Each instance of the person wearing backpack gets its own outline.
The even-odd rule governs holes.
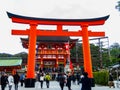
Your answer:
[[[46,84],[47,88],[49,88],[51,77],[49,73],[48,72],[45,76]]]

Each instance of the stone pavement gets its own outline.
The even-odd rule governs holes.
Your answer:
[[[20,84],[18,90],[61,90],[58,82],[56,81],[51,81],[50,84],[50,88],[46,88],[46,84],[44,81],[43,89],[40,88],[40,83],[38,82],[37,81],[34,88],[29,88],[21,87]],[[92,87],[92,90],[120,90],[120,88],[114,87],[116,88],[110,88],[107,86],[99,86],[95,85],[95,87]],[[78,85],[72,84],[71,88],[73,89],[71,90],[80,90],[81,86],[82,85]],[[68,89],[65,85],[64,90],[68,90]],[[5,90],[9,90],[8,87],[8,85]],[[13,85],[12,90],[15,90]],[[1,90],[1,87],[0,89]]]

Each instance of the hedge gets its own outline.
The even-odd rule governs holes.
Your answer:
[[[95,84],[102,85],[106,85],[104,86],[108,85],[108,81],[109,75],[108,71],[105,70],[101,71],[93,72],[94,80],[95,80]]]

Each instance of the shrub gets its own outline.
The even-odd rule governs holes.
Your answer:
[[[95,80],[95,84],[102,85],[106,85],[104,86],[108,85],[108,79],[109,75],[108,71],[104,70],[101,71],[93,72],[93,75]]]

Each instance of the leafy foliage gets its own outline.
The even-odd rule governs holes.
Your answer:
[[[95,81],[96,84],[101,85],[106,85],[104,86],[108,85],[108,81],[109,75],[108,71],[104,70],[100,70],[102,71],[98,71],[93,73]]]
[[[102,52],[100,52],[100,50],[99,46],[97,46],[94,44],[90,44],[91,54],[91,56],[93,68],[94,69],[100,68],[102,64],[104,67],[108,66],[110,61],[109,60],[108,49],[104,48],[102,48]],[[76,58],[76,54],[78,54],[78,59],[81,60],[80,58],[82,58],[83,61],[83,55],[82,44],[80,43],[78,43],[77,48],[75,46],[71,51],[71,57],[72,57]],[[99,60],[103,59],[102,60],[102,61]]]
[[[16,57],[27,58],[27,53],[23,52],[19,53],[14,55],[6,53],[0,53],[0,57]]]
[[[120,56],[119,58],[120,54],[120,45],[118,43],[114,43],[114,44],[110,46],[110,50],[111,58],[111,62],[112,64],[117,63],[120,61]]]
[[[120,11],[120,1],[118,1],[116,6],[114,7]]]

